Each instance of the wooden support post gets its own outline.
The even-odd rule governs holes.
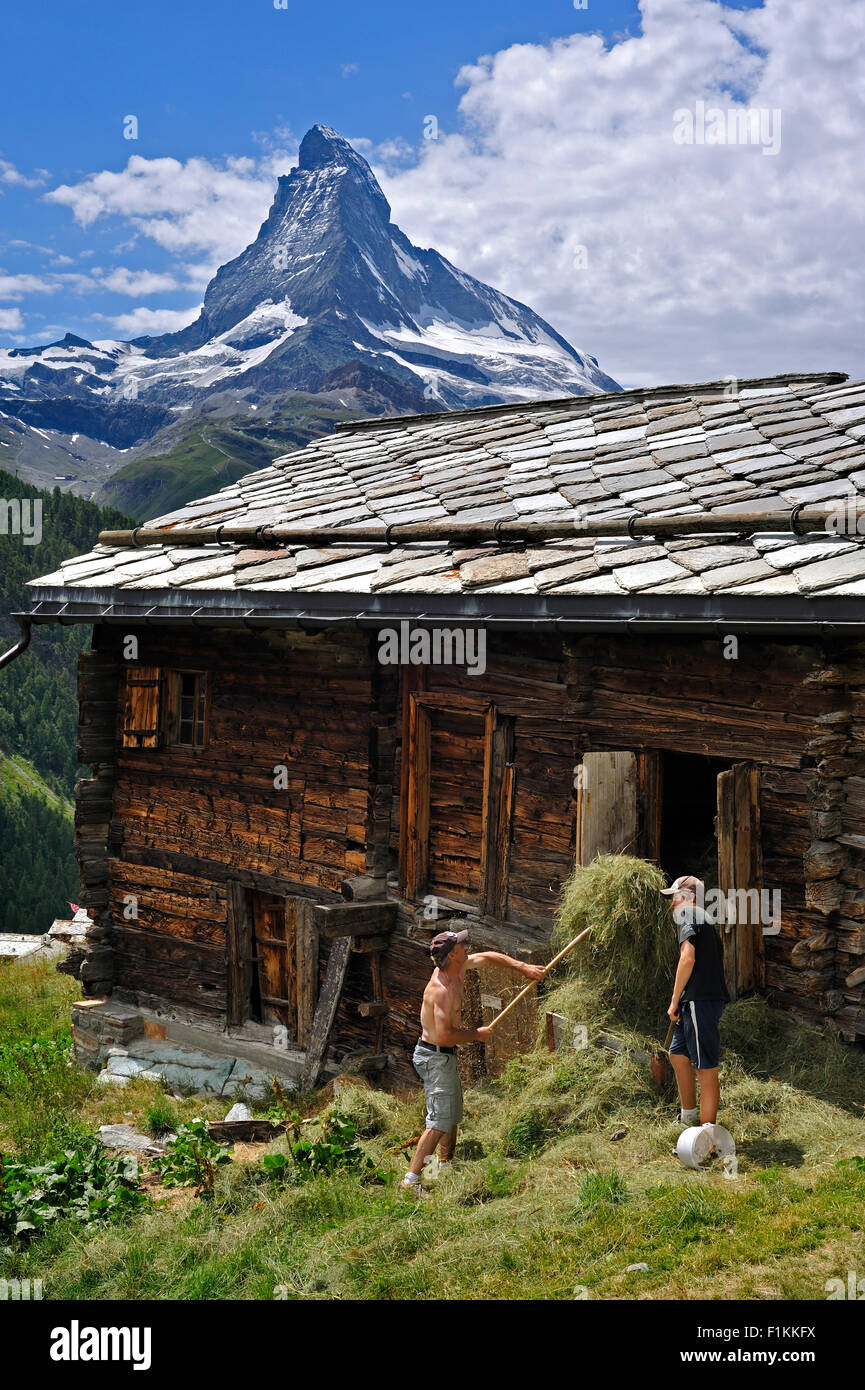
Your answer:
[[[303,1089],[310,1089],[317,1084],[344,985],[350,952],[350,939],[346,936],[335,939],[331,945],[325,977],[315,1013],[302,1078]]]
[[[307,1047],[310,1039],[318,996],[319,970],[319,933],[314,921],[311,903],[304,902],[298,905],[296,932],[297,1021],[298,1044],[302,1049]]]

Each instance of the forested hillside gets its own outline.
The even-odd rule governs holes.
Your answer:
[[[77,897],[78,881],[72,842],[73,807],[71,803],[57,796],[40,777],[34,766],[19,758],[8,758],[0,752],[0,860],[2,880],[2,901],[0,905],[0,921],[6,930],[36,933],[47,930],[55,916],[70,916],[68,903]]]
[[[46,930],[54,916],[68,913],[67,898],[76,896],[77,880],[72,852],[72,824],[68,806],[78,772],[75,753],[77,656],[90,639],[89,627],[34,626],[30,650],[0,672],[0,754],[6,755],[0,766],[0,930],[34,932]],[[91,548],[100,529],[132,524],[123,514],[59,491],[39,491],[0,469],[0,501],[28,498],[42,501],[42,535],[37,544],[25,545],[21,535],[0,534],[0,648],[7,649],[21,634],[10,614],[30,609],[33,601],[25,586],[30,578],[55,570],[63,559]]]

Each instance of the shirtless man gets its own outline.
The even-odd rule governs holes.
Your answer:
[[[420,1181],[424,1163],[440,1145],[441,1166],[449,1164],[455,1149],[458,1125],[463,1115],[462,1089],[457,1066],[457,1045],[487,1040],[493,1031],[488,1027],[460,1028],[465,970],[491,964],[508,967],[532,981],[542,981],[546,972],[544,967],[523,963],[499,952],[489,951],[469,955],[466,949],[467,930],[441,932],[431,941],[430,954],[436,967],[425,990],[421,1010],[422,1035],[413,1053],[413,1063],[424,1084],[427,1109],[426,1127],[402,1185],[416,1196],[429,1196]]]

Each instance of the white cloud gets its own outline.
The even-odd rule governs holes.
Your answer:
[[[53,292],[58,287],[54,282],[57,277],[49,278],[27,273],[22,273],[13,275],[0,274],[0,300],[19,300],[24,298],[26,294]]]
[[[733,10],[711,0],[641,0],[643,35],[606,45],[598,35],[577,35],[547,44],[517,44],[462,70],[461,132],[421,142],[415,167],[383,171],[382,182],[397,220],[411,237],[536,309],[570,340],[596,354],[603,368],[625,383],[648,383],[823,367],[865,373],[862,149],[865,132],[865,7],[857,0],[767,0],[760,10]],[[769,158],[753,147],[673,144],[673,112],[703,99],[711,106],[736,106],[781,108],[781,153]],[[588,268],[577,269],[581,245],[587,250]]]
[[[200,157],[182,162],[172,158],[149,159],[135,155],[120,172],[106,170],[90,175],[75,185],[62,185],[45,195],[46,199],[69,207],[80,226],[89,227],[100,217],[119,216],[173,254],[191,250],[207,254],[212,269],[239,253],[256,235],[272,200],[275,174],[287,170],[288,154],[273,148],[262,159],[228,158],[222,166]]]
[[[23,329],[23,321],[20,310],[17,307],[12,309],[0,309],[0,331],[7,332],[15,332]]]
[[[865,8],[859,0],[766,0],[761,10],[727,8],[716,0],[642,0],[642,34],[607,42],[597,34],[581,34],[543,44],[519,44],[479,59],[459,75],[463,90],[457,131],[418,143],[413,165],[407,168],[405,142],[353,141],[374,160],[396,220],[412,238],[536,309],[572,342],[597,355],[602,367],[627,385],[834,366],[865,375],[865,301],[863,139],[865,135]],[[182,261],[168,272],[196,295],[216,267],[240,252],[255,237],[272,198],[275,174],[288,171],[294,154],[274,143],[291,133],[255,134],[260,159],[130,159],[124,170],[99,172],[44,196],[70,209],[82,227],[114,215]],[[755,146],[678,145],[673,141],[674,112],[702,101],[720,107],[781,109],[781,152],[768,158]],[[119,318],[132,332],[163,331],[189,321],[193,312],[139,308]]]
[[[103,287],[113,292],[134,297],[179,289],[179,283],[174,275],[143,270],[131,270],[125,267],[119,267],[101,273],[94,268],[93,274],[99,278]]]
[[[106,318],[119,335],[130,338],[174,332],[192,323],[198,316],[202,305],[198,305],[193,308],[180,310],[162,309],[152,309],[145,307],[137,307],[128,313]],[[95,315],[96,318],[105,319],[105,315]]]
[[[48,171],[40,169],[35,172],[35,176],[29,177],[22,174],[15,165],[0,157],[0,183],[33,188],[43,185],[48,175]]]

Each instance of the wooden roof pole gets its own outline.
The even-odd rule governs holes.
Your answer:
[[[215,544],[255,546],[262,549],[293,544],[316,546],[423,544],[428,543],[471,545],[498,543],[502,545],[580,538],[688,537],[709,534],[749,535],[770,532],[791,532],[795,537],[811,532],[836,533],[851,538],[865,535],[865,496],[859,511],[857,498],[848,498],[831,505],[799,506],[774,511],[708,512],[704,514],[647,516],[636,513],[625,516],[590,518],[575,513],[574,518],[543,521],[502,520],[492,523],[462,523],[450,520],[387,524],[380,520],[344,526],[318,527],[275,524],[254,527],[229,524],[201,527],[156,528],[143,525],[132,530],[102,531],[98,541],[106,546],[138,548],[153,545],[200,547]]]

